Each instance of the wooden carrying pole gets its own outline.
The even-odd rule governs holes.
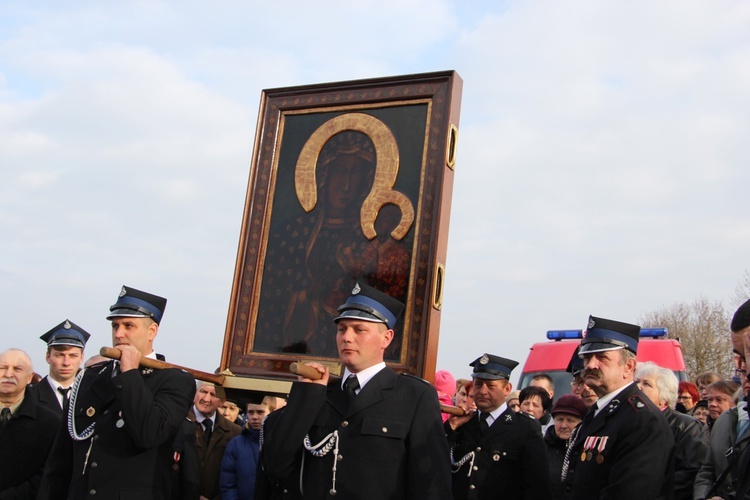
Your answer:
[[[289,371],[292,373],[311,380],[319,380],[323,376],[315,368],[299,363],[294,362],[290,364]],[[441,403],[440,408],[441,412],[456,416],[465,416],[466,414],[462,408],[449,405],[445,405]]]
[[[212,383],[216,385],[223,385],[226,376],[222,375],[199,371],[193,369],[154,359],[142,357],[139,363],[142,367],[154,369],[161,369],[174,368],[185,371],[190,374],[196,379]],[[111,359],[119,360],[121,356],[121,352],[117,349],[109,347],[102,347],[100,350],[100,355]]]

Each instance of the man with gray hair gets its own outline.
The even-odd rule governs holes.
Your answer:
[[[633,382],[640,331],[640,326],[590,316],[586,335],[581,344],[580,353],[584,361],[583,377],[586,384],[593,389],[599,398],[571,437],[571,442],[564,460],[562,478],[564,499],[579,500],[607,498],[614,499],[648,498],[653,500],[672,498],[674,463],[673,454],[674,440],[665,417]]]
[[[33,395],[29,385],[34,373],[31,360],[25,352],[18,349],[10,349],[0,353],[0,465],[0,498],[35,498],[37,493],[45,462],[60,424],[60,418],[51,410],[41,405]]]
[[[224,389],[209,382],[198,381],[192,409],[188,415],[188,419],[196,423],[195,440],[197,454],[200,464],[200,494],[202,499],[220,499],[219,480],[221,462],[228,442],[241,433],[241,428],[228,420],[217,411],[225,400]]]
[[[673,434],[675,443],[674,454],[675,459],[674,468],[674,500],[692,500],[694,482],[696,475],[707,452],[707,430],[704,425],[694,417],[675,411],[679,384],[677,378],[671,370],[659,366],[652,362],[647,362],[636,365],[635,382],[641,390],[662,412],[668,421]]]

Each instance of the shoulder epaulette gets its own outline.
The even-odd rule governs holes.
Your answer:
[[[648,405],[640,395],[635,394],[628,397],[628,402],[632,409],[637,412],[648,410]]]
[[[401,373],[401,375],[406,376],[413,379],[417,380],[425,384],[430,385],[431,385],[428,381],[422,378],[412,374],[405,372],[403,373]]]

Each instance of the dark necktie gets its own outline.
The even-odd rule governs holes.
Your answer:
[[[354,399],[356,395],[356,391],[360,386],[356,375],[352,374],[347,379],[344,384],[344,390],[348,405],[350,406]]]
[[[210,439],[212,432],[213,423],[211,419],[207,418],[203,420],[203,424],[205,428],[205,437],[204,435],[206,445],[207,445]]]
[[[489,425],[487,421],[488,417],[490,416],[490,412],[480,412],[480,414],[479,418],[480,422],[479,426],[482,433],[484,433],[489,430]]]
[[[62,406],[64,407],[67,402],[68,402],[69,398],[69,393],[71,389],[70,387],[66,388],[60,387],[58,387],[57,390],[62,396],[63,397]]]
[[[595,416],[596,411],[598,410],[598,406],[596,402],[591,406],[591,407],[585,416],[583,421],[581,425],[582,427],[589,424],[593,419]]]
[[[9,421],[11,417],[11,412],[9,408],[5,407],[0,411],[0,430],[2,430],[6,425]]]

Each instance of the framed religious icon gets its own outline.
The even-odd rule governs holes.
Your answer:
[[[334,316],[357,282],[364,282],[402,301],[407,308],[394,329],[394,339],[385,353],[386,362],[394,369],[431,379],[435,369],[462,82],[454,71],[265,90],[262,96],[224,344],[221,367],[236,375],[266,378],[294,378],[288,371],[290,363],[315,359],[339,371]]]

